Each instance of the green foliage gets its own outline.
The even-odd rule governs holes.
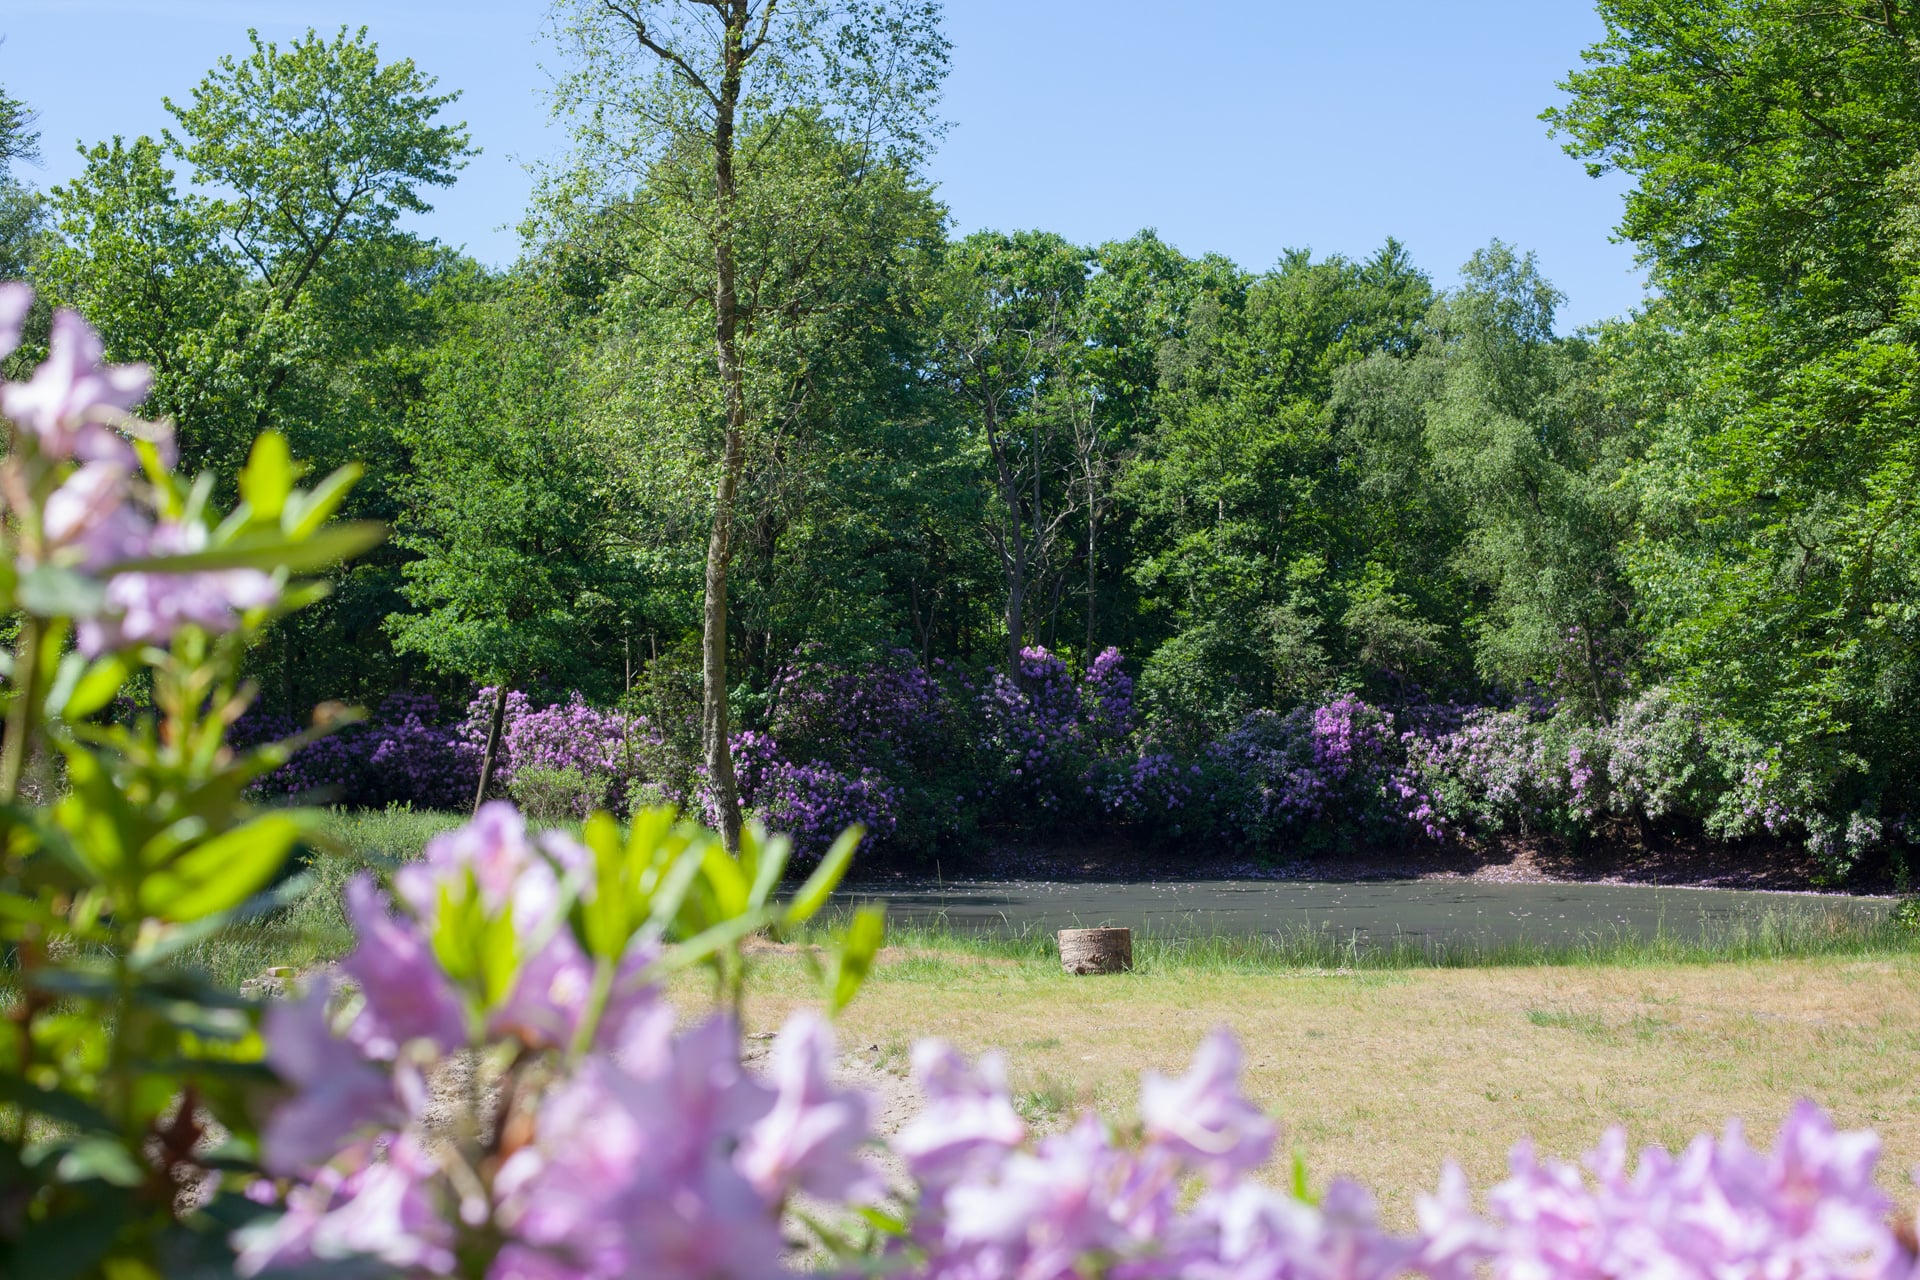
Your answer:
[[[628,604],[637,577],[613,548],[625,536],[623,495],[612,487],[581,406],[580,354],[545,295],[523,283],[474,280],[469,298],[449,307],[443,340],[427,358],[422,396],[402,429],[413,471],[396,486],[404,505],[396,541],[414,556],[403,568],[405,596],[415,610],[393,615],[388,623],[398,650],[418,654],[436,669],[483,684],[516,683],[536,675],[560,684],[604,692],[595,677],[631,630]]]
[[[383,62],[365,32],[328,38],[311,33],[285,47],[253,37],[248,55],[223,58],[182,103],[167,103],[176,125],[161,138],[113,139],[83,150],[83,172],[51,193],[50,209],[59,237],[32,268],[44,294],[87,315],[104,336],[110,358],[149,363],[157,377],[148,412],[178,420],[183,461],[231,479],[258,433],[270,428],[287,437],[297,454],[326,470],[358,461],[369,474],[352,499],[355,516],[392,520],[397,479],[408,468],[398,431],[437,318],[431,295],[453,264],[447,252],[399,228],[402,216],[427,209],[423,191],[449,184],[470,151],[464,128],[437,120],[454,97],[431,93],[433,81],[405,60]],[[322,697],[375,697],[400,679],[380,637],[381,621],[398,605],[395,554],[386,552],[339,574],[329,600],[277,630],[249,661],[275,704],[298,715]]]
[[[0,1263],[10,1274],[151,1276],[182,1259],[220,1259],[227,1227],[253,1212],[234,1186],[194,1188],[215,1168],[249,1168],[256,1134],[248,1100],[270,1077],[261,1064],[254,1006],[181,964],[183,953],[298,894],[298,882],[268,889],[295,848],[321,841],[322,814],[299,810],[254,811],[241,798],[247,782],[282,763],[298,740],[233,754],[223,737],[251,698],[238,673],[243,653],[278,615],[318,597],[320,584],[288,583],[275,605],[250,608],[227,634],[182,627],[168,645],[129,646],[88,659],[65,644],[77,616],[84,622],[101,607],[99,584],[47,559],[27,574],[5,576],[0,609],[24,615],[8,669],[6,758],[0,777],[0,938],[7,948],[8,1033],[0,1037],[0,1160],[13,1228],[0,1246]],[[208,509],[211,476],[189,484],[162,467],[152,444],[141,444],[154,506],[163,518],[209,531],[200,550],[148,556],[133,566],[156,575],[240,569],[310,573],[372,546],[378,530],[329,523],[354,482],[350,470],[300,491],[284,439],[262,436],[239,483],[243,500],[223,518]],[[18,523],[10,523],[5,563],[41,560],[39,506],[61,472],[57,461],[18,450],[5,462]],[[65,761],[66,794],[46,808],[28,807],[17,790],[23,760],[49,750]],[[106,722],[99,716],[137,676],[151,690],[152,712]]]

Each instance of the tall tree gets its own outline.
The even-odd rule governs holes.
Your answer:
[[[952,248],[942,286],[935,369],[976,427],[983,472],[995,500],[987,509],[986,537],[1002,570],[1007,671],[1020,672],[1020,652],[1036,619],[1041,590],[1063,588],[1061,557],[1063,525],[1080,497],[1071,468],[1073,440],[1091,434],[1092,426],[1080,427],[1087,388],[1076,363],[1079,311],[1088,273],[1087,253],[1053,234],[978,232]]]
[[[183,102],[168,102],[176,126],[160,139],[113,140],[85,149],[82,174],[54,191],[52,205],[63,240],[40,271],[50,296],[85,313],[99,327],[113,358],[148,362],[157,375],[149,410],[180,421],[183,464],[230,474],[259,430],[271,427],[287,435],[298,455],[324,467],[360,460],[369,474],[352,499],[355,516],[392,520],[394,480],[408,465],[396,431],[418,383],[413,366],[433,342],[433,281],[452,267],[452,254],[406,230],[402,219],[428,209],[424,192],[450,183],[471,152],[464,127],[441,118],[453,101],[409,60],[383,61],[367,34],[341,32],[329,38],[310,32],[287,46],[252,37],[248,54],[222,59]],[[397,680],[380,628],[395,604],[399,551],[388,549],[339,572],[333,597],[277,629],[252,661],[269,699],[288,708],[319,698],[376,694]]]
[[[1824,815],[1816,840],[1838,850],[1836,831],[1878,832],[1882,803],[1906,805],[1920,748],[1920,448],[1920,253],[1915,238],[1920,177],[1920,18],[1911,5],[1800,0],[1602,0],[1607,33],[1564,84],[1569,99],[1546,116],[1593,172],[1617,171],[1632,180],[1620,231],[1636,244],[1661,294],[1633,336],[1641,377],[1661,393],[1629,400],[1649,438],[1647,463],[1633,473],[1643,516],[1628,559],[1651,637],[1652,671],[1765,752],[1783,757],[1772,773],[1805,783],[1793,804]],[[1847,836],[1848,857],[1872,841]]]
[[[553,194],[595,205],[638,194],[641,204],[664,202],[698,226],[705,260],[684,262],[690,279],[704,281],[719,406],[702,615],[703,749],[727,847],[738,848],[740,817],[729,744],[728,575],[740,537],[739,493],[749,459],[752,373],[746,342],[764,318],[758,291],[767,247],[792,209],[791,192],[760,172],[786,129],[813,120],[863,151],[862,164],[846,175],[853,186],[868,172],[913,166],[936,127],[931,108],[947,62],[936,2],[887,0],[852,6],[808,0],[561,0],[553,6],[556,34],[575,66],[560,82],[556,106],[574,119],[579,154]],[[790,304],[806,307],[806,299],[788,294]]]
[[[580,341],[566,332],[563,314],[537,280],[470,281],[427,365],[424,394],[403,429],[414,467],[401,492],[404,505],[395,540],[414,557],[404,566],[406,597],[415,609],[390,616],[387,626],[400,650],[418,654],[439,671],[495,687],[495,703],[475,806],[486,795],[497,753],[500,720],[508,690],[535,675],[556,686],[592,689],[624,637],[619,604],[631,594],[632,573],[614,547],[620,494],[610,487],[581,412]]]
[[[34,127],[36,116],[23,101],[12,97],[0,85],[0,279],[16,279],[28,276],[45,223],[42,198],[12,172],[14,164],[21,161],[34,162],[39,159],[39,136]]]

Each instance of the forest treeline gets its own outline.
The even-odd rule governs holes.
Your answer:
[[[328,601],[283,623],[253,661],[266,705],[283,714],[413,687],[464,699],[479,683],[647,712],[698,704],[717,538],[724,536],[724,667],[732,729],[768,730],[784,671],[913,666],[988,687],[991,668],[1036,699],[1053,668],[1083,679],[1109,647],[1125,655],[1135,761],[1197,758],[1265,714],[1326,707],[1491,708],[1557,725],[1558,770],[1577,779],[1580,734],[1681,716],[1721,774],[1716,832],[1803,837],[1836,868],[1905,848],[1920,775],[1920,416],[1920,11],[1861,0],[1601,0],[1607,28],[1543,115],[1574,161],[1630,179],[1619,233],[1638,249],[1651,289],[1631,315],[1566,333],[1554,287],[1524,248],[1491,241],[1444,288],[1395,241],[1359,258],[1290,250],[1267,270],[1183,252],[1153,233],[1084,246],[1043,230],[957,234],[926,172],[946,51],[932,4],[882,4],[871,26],[833,26],[806,4],[758,35],[699,21],[635,32],[588,5],[557,7],[553,35],[571,70],[556,90],[576,148],[541,178],[516,264],[494,271],[408,228],[473,151],[451,93],[361,32],[250,46],[214,67],[162,135],[90,146],[81,176],[42,194],[25,185],[32,107],[0,96],[0,269],[92,319],[114,359],[148,361],[188,463],[231,475],[257,431],[277,428],[316,469],[365,464],[350,514],[391,524],[391,542],[338,575]],[[748,61],[725,116],[728,38]],[[715,126],[725,117],[729,161],[716,178]],[[1640,799],[1627,818],[1686,813]],[[716,520],[716,485],[738,484]]]

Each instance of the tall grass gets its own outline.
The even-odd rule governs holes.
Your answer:
[[[1459,937],[1374,939],[1299,926],[1261,934],[1159,933],[1137,930],[1133,942],[1134,971],[1145,975],[1191,973],[1263,975],[1309,972],[1382,971],[1434,968],[1553,966],[1653,966],[1753,962],[1794,958],[1920,956],[1920,932],[1881,918],[1866,918],[1843,912],[1781,909],[1688,932],[1665,928],[1649,935],[1623,930],[1558,940]],[[946,966],[912,962],[918,956],[1058,964],[1053,933],[1037,928],[987,932],[958,928],[937,919],[890,925],[887,942],[901,957],[892,976],[911,980],[919,970],[936,977]],[[833,928],[830,920],[808,938],[823,939]]]

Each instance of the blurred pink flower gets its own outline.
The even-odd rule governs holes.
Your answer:
[[[444,1052],[467,1046],[469,1035],[462,1003],[439,966],[428,943],[413,921],[389,915],[387,900],[365,872],[349,881],[345,891],[346,910],[357,939],[356,948],[340,961],[340,968],[358,984],[365,1004],[349,1028],[348,1037],[369,1057],[391,1060],[410,1040],[425,1039]]]
[[[330,1160],[368,1125],[395,1127],[407,1119],[390,1078],[365,1060],[353,1045],[332,1033],[327,1012],[333,984],[321,981],[298,1000],[274,1002],[266,1012],[262,1028],[267,1044],[267,1063],[296,1092],[278,1107],[262,1129],[262,1163],[269,1171],[282,1176],[307,1173]]]
[[[63,309],[54,315],[48,356],[28,382],[0,385],[0,411],[37,437],[43,452],[56,458],[80,457],[92,460],[133,457],[130,448],[106,426],[118,422],[145,399],[153,382],[150,369],[144,364],[111,365],[103,363],[104,347],[97,333],[77,313]],[[10,301],[0,301],[0,338],[5,338],[6,311],[19,308],[18,293],[9,293]]]
[[[1238,1044],[1231,1034],[1221,1029],[1210,1034],[1196,1050],[1189,1072],[1177,1080],[1148,1072],[1141,1084],[1140,1109],[1148,1140],[1217,1180],[1259,1168],[1268,1161],[1277,1130],[1271,1120],[1239,1092],[1238,1079],[1241,1057]]]
[[[0,359],[3,359],[17,349],[22,338],[25,321],[31,309],[34,297],[34,290],[22,281],[0,282]]]
[[[944,1187],[984,1165],[992,1166],[1025,1139],[1026,1129],[1007,1096],[1004,1058],[997,1054],[983,1055],[972,1067],[953,1046],[938,1040],[923,1040],[913,1047],[912,1071],[928,1101],[922,1111],[893,1138],[890,1144],[922,1187]]]
[[[858,1153],[869,1135],[870,1099],[863,1092],[835,1087],[831,1079],[835,1045],[830,1028],[816,1013],[800,1012],[790,1017],[771,1049],[771,1074],[777,1093],[773,1109],[750,1130],[737,1158],[744,1173],[765,1196],[776,1199],[795,1189],[842,1202],[866,1202],[878,1199],[885,1189],[874,1170]]]

